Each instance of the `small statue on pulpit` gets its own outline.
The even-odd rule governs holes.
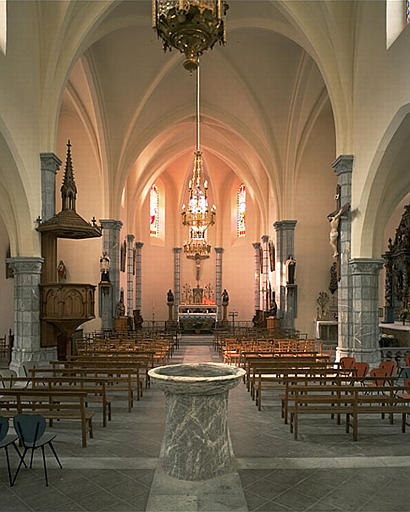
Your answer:
[[[167,304],[173,304],[174,302],[174,295],[171,289],[169,289],[167,293]]]
[[[109,282],[110,280],[109,276],[110,264],[110,259],[106,251],[105,250],[100,258],[100,265],[101,281]]]
[[[57,268],[58,282],[62,282],[66,280],[67,274],[67,270],[63,260],[60,260],[60,261]]]
[[[222,304],[224,305],[228,305],[229,301],[229,295],[226,289],[224,289],[222,295]]]

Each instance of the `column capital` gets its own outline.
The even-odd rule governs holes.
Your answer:
[[[45,260],[41,257],[13,257],[11,258],[7,258],[6,261],[17,274],[40,274],[42,269],[42,265]]]
[[[137,249],[141,249],[143,247],[144,243],[142,242],[135,242],[135,246]]]
[[[337,176],[347,173],[352,173],[353,164],[354,156],[352,155],[340,155],[332,164],[332,168],[333,168]]]
[[[214,249],[217,254],[222,254],[224,250],[222,247],[215,247]]]
[[[182,249],[181,247],[175,247],[174,246],[173,251],[175,254],[181,253]]]
[[[134,242],[135,236],[132,234],[127,234],[127,242],[128,244],[132,244],[133,240]]]
[[[43,171],[47,171],[57,173],[61,165],[62,161],[53,153],[40,153],[40,158],[41,170]]]
[[[284,220],[280,221],[276,221],[273,225],[276,231],[290,230],[294,230],[297,223],[297,220]]]
[[[382,259],[364,258],[354,258],[349,261],[349,265],[351,270],[352,275],[377,275],[383,266],[384,262]]]
[[[269,240],[269,235],[263,235],[261,238],[263,243],[267,243]]]
[[[122,221],[113,219],[100,219],[100,223],[103,229],[109,229],[116,230],[120,230],[123,224]]]
[[[254,242],[256,243],[252,243],[252,247],[253,246],[255,250],[259,250],[261,245],[261,243],[259,242]]]

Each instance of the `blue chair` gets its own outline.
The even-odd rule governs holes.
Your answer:
[[[8,446],[12,445],[15,449],[18,455],[21,463],[22,456],[15,443],[18,438],[17,434],[7,434],[9,427],[9,423],[8,419],[4,417],[0,417],[0,448],[4,448],[5,450],[7,462],[8,473],[10,486],[14,485],[13,484],[11,474],[10,464],[8,450]]]
[[[46,423],[44,417],[40,415],[19,414],[15,416],[13,420],[15,429],[22,444],[24,449],[22,456],[14,477],[12,485],[14,485],[25,456],[28,450],[31,449],[30,469],[32,466],[34,451],[41,447],[46,484],[48,487],[48,480],[45,455],[44,447],[48,444],[56,459],[61,470],[62,466],[52,443],[57,434],[45,434]]]

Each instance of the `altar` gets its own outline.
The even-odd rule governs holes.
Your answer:
[[[217,320],[218,306],[210,304],[186,304],[178,306],[178,319],[179,326],[182,332],[190,332],[188,331],[197,332],[197,331],[204,332],[208,332],[215,328]]]
[[[400,322],[394,322],[392,323],[380,323],[379,326],[381,331],[381,335],[393,336],[397,340],[398,346],[403,347],[410,347],[410,324],[406,324],[404,325]]]

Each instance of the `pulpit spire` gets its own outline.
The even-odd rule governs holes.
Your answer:
[[[62,210],[71,210],[76,211],[75,205],[76,201],[77,189],[74,178],[74,174],[72,165],[71,150],[71,144],[69,139],[67,145],[67,152],[66,157],[65,172],[62,187],[61,185],[62,206]]]

